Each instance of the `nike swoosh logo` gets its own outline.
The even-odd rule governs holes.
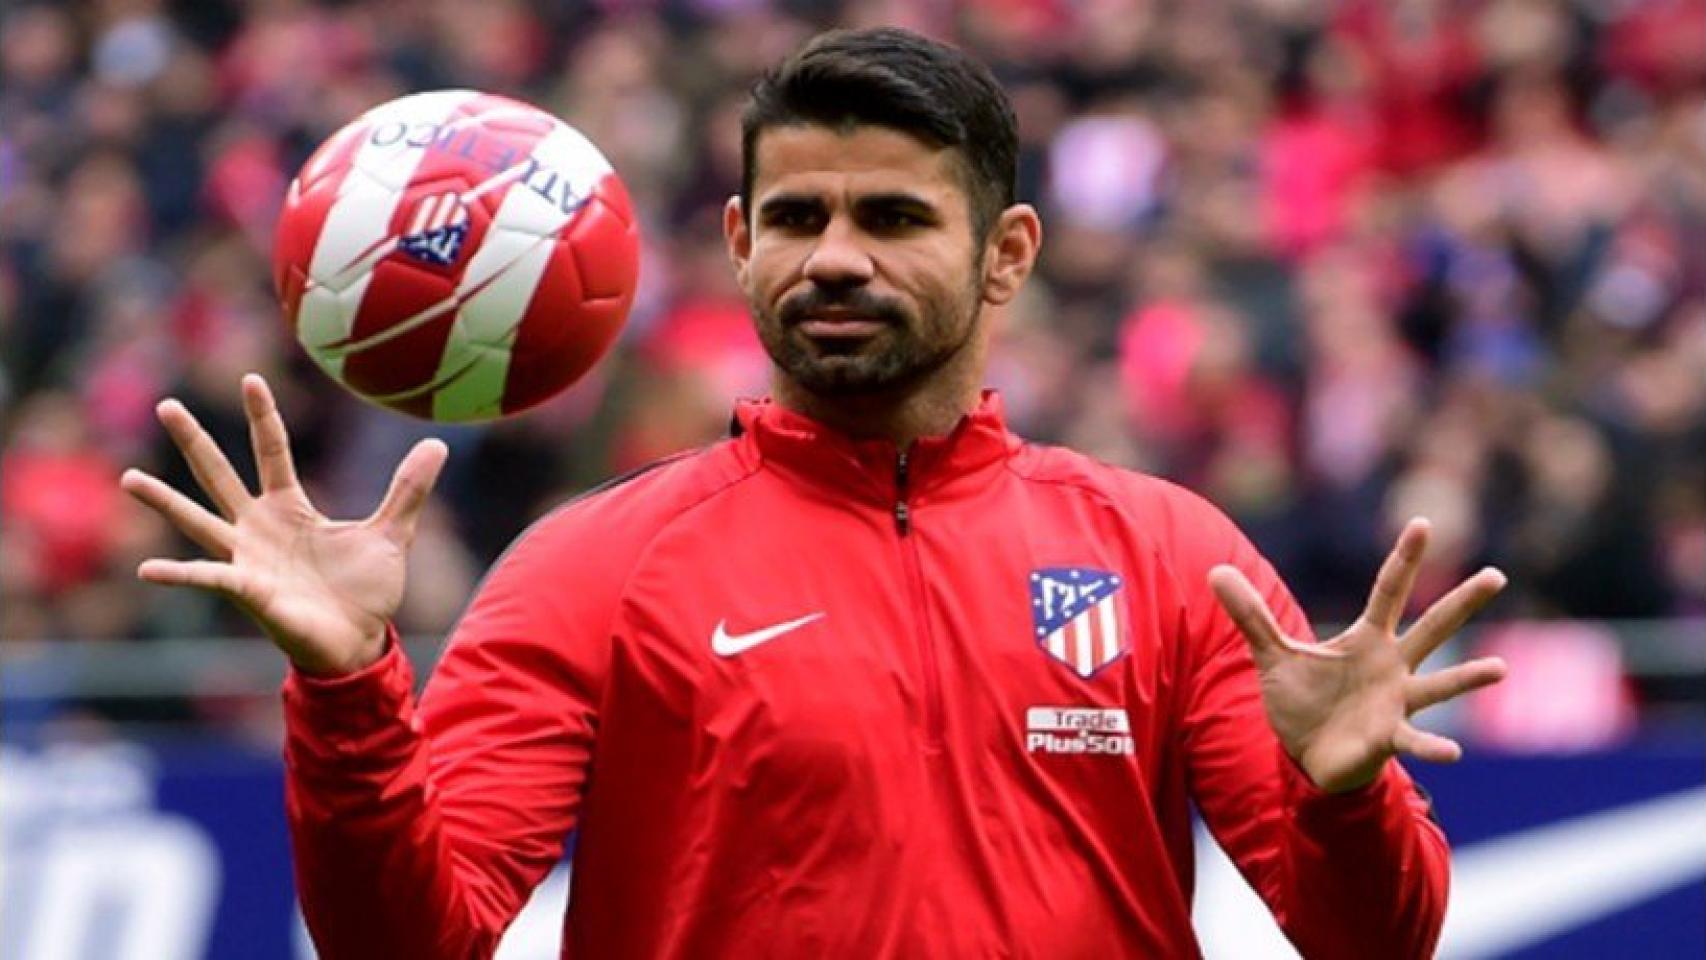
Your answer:
[[[823,618],[824,612],[816,612],[796,619],[747,633],[731,634],[726,631],[726,621],[719,621],[713,633],[711,644],[714,653],[724,657],[734,656]]]
[[[1523,949],[1706,876],[1706,788],[1697,788],[1469,845],[1455,860],[1453,884],[1439,954],[1448,958],[1490,957]]]
[[[1455,853],[1449,906],[1438,954],[1441,958],[1486,958],[1528,948],[1706,876],[1706,788],[1697,788],[1466,845]],[[1218,846],[1199,833],[1198,895],[1193,913],[1205,957],[1275,960],[1298,957],[1258,898]]]

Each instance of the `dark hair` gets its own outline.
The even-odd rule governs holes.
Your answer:
[[[887,27],[862,30],[840,30],[823,33],[759,78],[742,115],[742,206],[749,219],[757,139],[766,128],[811,122],[842,128],[866,124],[899,130],[934,146],[957,150],[976,237],[984,237],[1002,210],[1016,200],[1017,123],[1009,98],[986,66],[961,51],[905,30]]]

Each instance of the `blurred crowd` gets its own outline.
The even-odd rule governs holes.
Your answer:
[[[161,396],[182,397],[248,469],[237,377],[258,369],[277,386],[311,493],[329,515],[361,516],[376,503],[401,452],[427,433],[449,439],[453,460],[420,537],[401,627],[422,635],[447,629],[484,568],[534,516],[603,478],[724,434],[733,397],[764,392],[766,368],[721,245],[719,207],[739,183],[738,112],[754,75],[822,26],[897,23],[957,42],[988,60],[1011,91],[1022,127],[1021,191],[1045,220],[1043,264],[1022,300],[1003,313],[993,374],[1018,432],[1181,481],[1213,498],[1246,527],[1318,619],[1354,617],[1377,562],[1405,517],[1428,515],[1436,532],[1418,603],[1489,561],[1512,574],[1501,616],[1631,618],[1706,614],[1706,0],[935,0],[926,3],[817,0],[58,0],[17,0],[0,17],[0,635],[8,639],[147,638],[248,632],[220,603],[136,583],[135,562],[191,549],[117,490],[118,471],[135,464],[194,488],[151,413]],[[543,104],[588,134],[612,159],[644,215],[643,287],[617,352],[571,394],[513,422],[450,430],[419,423],[354,402],[309,364],[282,324],[268,278],[271,235],[285,184],[319,141],[369,106],[410,91],[457,86],[509,93]]]

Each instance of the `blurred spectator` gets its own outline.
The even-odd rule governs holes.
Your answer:
[[[1593,625],[1560,622],[1545,624],[1515,624],[1494,628],[1476,648],[1476,655],[1502,657],[1511,668],[1507,681],[1464,704],[1470,731],[1480,743],[1509,750],[1563,752],[1604,749],[1631,735],[1635,724],[1634,699],[1623,673],[1622,659],[1616,636]]]
[[[43,391],[29,397],[15,416],[15,427],[0,467],[0,515],[17,556],[12,589],[49,601],[68,594],[101,576],[122,494],[116,493],[117,467],[91,444],[88,430],[74,397],[59,391]]]

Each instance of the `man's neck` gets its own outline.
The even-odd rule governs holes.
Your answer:
[[[819,396],[778,372],[773,374],[773,395],[783,408],[796,412],[856,439],[889,439],[903,450],[920,437],[941,436],[952,431],[961,419],[976,408],[982,390],[976,381],[952,382],[938,378],[911,391],[854,396]]]

